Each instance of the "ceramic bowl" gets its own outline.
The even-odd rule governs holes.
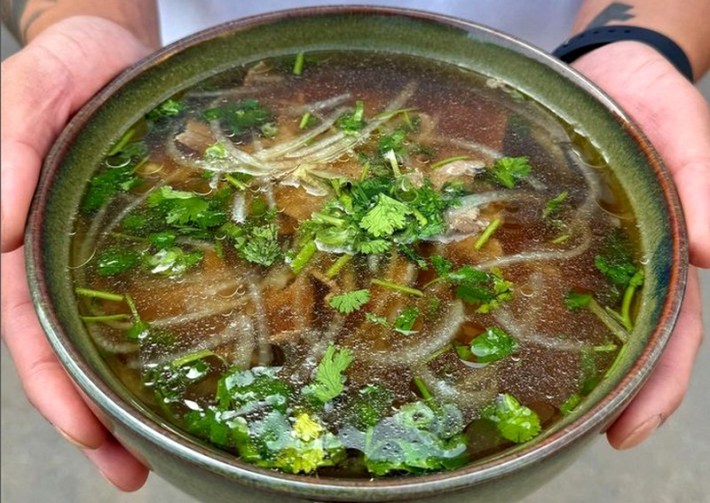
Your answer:
[[[678,314],[686,279],[687,245],[679,202],[669,174],[641,132],[605,94],[567,66],[516,39],[467,22],[421,12],[361,7],[290,10],[227,23],[170,45],[127,70],[92,99],[70,122],[47,157],[28,223],[26,239],[27,271],[39,318],[59,358],[111,432],[153,471],[202,501],[365,501],[510,502],[531,491],[560,471],[621,412],[646,379],[659,358]],[[199,442],[165,423],[128,392],[105,364],[80,321],[68,269],[71,228],[86,182],[107,148],[129,125],[174,93],[230,67],[270,57],[311,51],[340,49],[381,51],[416,55],[457,65],[496,78],[538,101],[592,141],[612,166],[638,217],[642,249],[648,261],[639,317],[631,338],[617,364],[580,407],[534,441],[454,471],[415,477],[374,480],[350,480],[289,475],[246,465],[233,456]]]

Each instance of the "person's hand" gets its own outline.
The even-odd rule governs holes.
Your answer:
[[[94,17],[73,17],[57,23],[42,33],[25,48],[2,63],[2,127],[1,132],[2,206],[2,337],[13,359],[28,399],[63,436],[82,449],[108,480],[122,490],[136,490],[144,484],[149,471],[112,437],[90,410],[56,358],[37,320],[30,297],[25,274],[22,241],[29,204],[36,185],[42,162],[56,136],[79,107],[120,71],[146,54],[148,50],[127,30],[109,21]]]
[[[681,199],[689,235],[691,264],[698,267],[710,267],[710,131],[710,108],[698,90],[689,82],[661,55],[652,48],[637,42],[619,42],[597,49],[581,58],[573,65],[608,93],[640,126],[671,171]],[[682,309],[670,341],[657,367],[639,393],[615,422],[607,431],[607,437],[611,445],[620,449],[633,447],[649,437],[680,404],[688,388],[692,367],[703,337],[700,292],[697,269],[691,267]]]

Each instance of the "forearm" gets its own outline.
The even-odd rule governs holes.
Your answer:
[[[681,3],[667,0],[627,0],[623,2],[614,2],[607,0],[584,0],[573,28],[574,34],[596,26],[613,25],[630,25],[653,29],[671,38],[683,49],[690,61],[696,78],[702,76],[710,67],[710,0],[685,0]]]
[[[80,15],[87,15],[101,17],[117,23],[130,31],[142,42],[149,47],[157,48],[160,44],[160,38],[156,0],[1,0],[3,21],[10,30],[22,44],[26,44],[47,27],[65,18]]]

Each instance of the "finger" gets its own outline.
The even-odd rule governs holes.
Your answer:
[[[24,49],[2,63],[2,161],[2,251],[12,250],[20,246],[30,200],[35,187],[41,163],[51,144],[71,115],[92,95],[121,70],[147,53],[148,49],[138,42],[128,31],[108,21],[97,18],[80,17],[66,20],[46,30]]]
[[[679,406],[688,388],[692,367],[703,337],[700,291],[697,270],[692,269],[689,275],[686,294],[676,326],[669,342],[657,366],[640,392],[622,414],[607,431],[607,437],[610,444],[617,449],[626,449],[636,446],[650,436]]]
[[[85,448],[98,448],[103,444],[107,436],[106,430],[90,410],[77,391],[74,385],[57,359],[45,336],[34,311],[24,273],[23,247],[12,252],[2,254],[1,272],[2,276],[2,336],[11,355],[28,399],[39,412],[66,437],[74,443]]]
[[[120,490],[129,492],[138,490],[144,485],[149,474],[149,470],[133,456],[113,437],[109,437],[98,449],[85,451],[85,455],[90,459],[108,481]]]

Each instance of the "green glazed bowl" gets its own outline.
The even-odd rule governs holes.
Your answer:
[[[168,46],[123,73],[89,102],[70,122],[47,157],[29,218],[26,237],[27,273],[39,318],[59,358],[111,432],[152,470],[188,493],[204,501],[364,501],[511,502],[535,489],[567,466],[591,440],[615,419],[643,384],[661,355],[678,315],[687,275],[687,241],[679,201],[669,174],[641,132],[605,94],[571,69],[544,53],[510,37],[464,21],[413,11],[365,7],[334,7],[285,11],[224,24]],[[311,51],[340,49],[380,51],[416,55],[449,63],[501,80],[547,107],[594,144],[606,158],[627,193],[639,223],[642,251],[648,261],[638,320],[624,352],[606,378],[576,410],[532,442],[450,472],[415,477],[378,480],[353,480],[286,475],[242,463],[235,457],[185,435],[152,413],[124,388],[99,355],[79,317],[68,266],[73,219],[88,179],[108,148],[134,122],[169,96],[225,69],[266,58]]]

